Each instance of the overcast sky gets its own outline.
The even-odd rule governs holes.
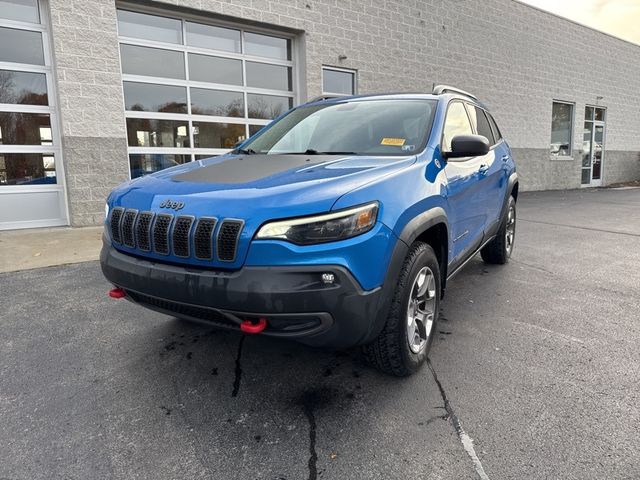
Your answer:
[[[524,2],[566,17],[589,26],[636,43],[640,44],[640,0],[520,0]]]

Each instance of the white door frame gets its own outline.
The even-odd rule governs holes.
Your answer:
[[[599,109],[604,111],[603,120],[596,120],[594,113],[590,118],[586,118],[586,112],[584,125],[586,134],[586,130],[589,125],[591,129],[589,140],[589,151],[585,152],[583,146],[583,156],[588,153],[589,161],[589,167],[581,166],[581,176],[588,168],[589,174],[589,183],[581,183],[581,188],[598,187],[602,187],[603,182],[605,163],[606,141],[606,107],[587,105],[585,111],[591,108],[594,112]],[[600,157],[600,174],[599,179],[594,179],[593,175],[595,152],[595,143],[596,129],[602,127],[602,137]]]
[[[591,148],[590,158],[591,160],[591,180],[589,185],[592,187],[598,187],[602,186],[603,180],[604,167],[605,151],[605,142],[606,128],[605,121],[594,121],[593,126]],[[600,172],[599,179],[593,179],[593,175],[595,152],[594,147],[596,144],[595,138],[596,136],[596,131],[598,127],[602,127],[602,137],[600,157]]]

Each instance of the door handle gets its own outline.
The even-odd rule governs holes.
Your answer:
[[[510,156],[508,155],[504,155],[503,157],[502,155],[502,160],[503,162],[507,162],[510,158]]]
[[[480,173],[478,174],[484,175],[488,172],[489,168],[489,165],[484,164],[480,166],[478,172]]]

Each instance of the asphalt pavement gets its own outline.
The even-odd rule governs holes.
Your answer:
[[[523,193],[519,199],[516,244],[512,260],[507,266],[488,266],[477,257],[449,284],[429,364],[410,379],[389,378],[366,365],[356,350],[341,352],[322,351],[283,341],[219,331],[183,322],[106,296],[109,287],[95,262],[0,274],[0,479],[363,479],[640,479],[640,189]]]

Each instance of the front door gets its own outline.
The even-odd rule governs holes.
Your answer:
[[[584,130],[582,160],[582,170],[581,183],[583,187],[596,187],[602,185],[603,166],[605,151],[605,109],[596,107],[586,107]]]
[[[450,263],[454,265],[464,260],[470,252],[480,246],[483,237],[487,216],[487,196],[489,191],[487,175],[488,171],[488,166],[495,162],[495,149],[487,155],[480,157],[472,157],[447,160],[444,170],[447,178],[447,200],[450,205],[450,214],[449,223],[451,231],[452,241],[450,245]],[[451,151],[451,141],[455,136],[473,134],[473,130],[465,107],[462,101],[454,100],[449,104],[442,137],[441,147],[444,152]]]

